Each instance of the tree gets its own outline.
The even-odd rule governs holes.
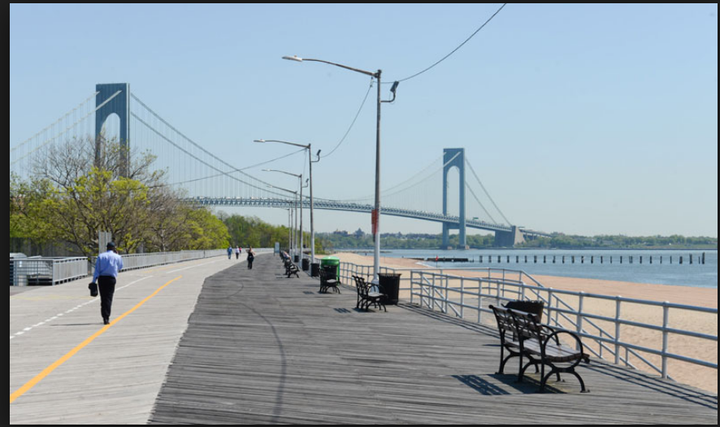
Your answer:
[[[42,237],[66,241],[74,245],[86,256],[98,254],[98,231],[109,231],[121,251],[132,252],[145,240],[153,229],[152,224],[156,217],[153,202],[163,187],[162,180],[164,173],[150,169],[155,157],[147,153],[127,156],[126,148],[116,141],[107,141],[100,137],[97,141],[90,139],[76,139],[52,146],[37,160],[29,184],[16,185],[15,198],[25,214],[24,219],[26,224],[44,224],[46,228]],[[95,150],[96,141],[102,148],[98,154]]]

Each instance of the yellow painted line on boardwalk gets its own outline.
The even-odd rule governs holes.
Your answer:
[[[11,394],[9,403],[13,403],[16,399],[24,394],[31,389],[56,369],[67,361],[82,349],[104,333],[111,327],[128,315],[132,313],[160,292],[160,291],[173,282],[183,277],[179,276],[166,283],[136,305],[132,308],[98,331],[59,359],[46,368],[39,374],[29,381],[18,390]]]

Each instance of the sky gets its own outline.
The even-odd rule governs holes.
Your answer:
[[[371,83],[369,76],[321,63],[284,61],[282,55],[320,59],[372,72],[382,70],[382,99],[390,99],[389,83],[399,79],[396,101],[382,104],[381,137],[381,188],[388,188],[417,173],[442,155],[443,148],[461,148],[496,204],[513,224],[541,231],[586,235],[621,234],[630,236],[673,235],[717,237],[718,4],[493,4],[10,4],[10,147],[24,141],[83,101],[99,83],[129,83],[132,93],[184,134],[239,169],[288,154],[286,145],[253,143],[253,139],[274,139],[308,144],[325,155],[313,167],[314,196],[342,200],[374,193],[376,121],[376,85],[360,110]],[[315,210],[315,231],[370,229],[370,215]],[[441,233],[439,223],[382,216],[381,232]],[[220,208],[228,214],[254,215],[274,225],[287,224],[287,211],[280,209]],[[300,172],[306,161],[298,154],[262,167]],[[287,188],[293,177],[270,176],[258,169],[248,171]]]

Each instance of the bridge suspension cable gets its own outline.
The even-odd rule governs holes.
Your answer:
[[[278,187],[262,180],[256,178],[248,174],[241,169],[236,168],[207,150],[182,133],[160,116],[135,95],[131,94],[132,99],[136,101],[150,113],[155,118],[189,143],[193,147],[208,156],[212,159],[228,168],[228,170],[221,170],[216,166],[194,154],[188,149],[183,147],[179,144],[167,137],[145,120],[142,119],[139,115],[132,112],[131,116],[163,140],[182,152],[191,158],[218,173],[213,175],[181,181],[178,183],[189,183],[222,176],[255,189],[277,196],[286,197],[286,194],[280,194],[266,189],[269,188],[275,188],[290,193],[294,193],[293,191]],[[248,178],[251,182],[229,175],[233,173],[238,173]],[[256,182],[260,184],[252,183]]]
[[[96,96],[99,92],[96,91],[85,100],[77,106],[58,119],[54,122],[24,141],[11,148],[11,152],[13,152],[40,135],[41,134],[62,121],[68,117],[79,109],[85,105]]]
[[[72,129],[76,127],[76,125],[83,121],[93,114],[121,93],[121,91],[117,91],[106,100],[84,116],[77,120],[72,124],[54,136],[45,141],[29,151],[24,155],[17,158],[11,162],[11,167],[15,164],[41,149]],[[79,106],[72,110],[60,119],[44,129],[48,129],[70,115],[80,107],[88,102],[92,97],[90,97]],[[44,131],[44,130],[37,134],[16,147],[16,149],[28,142]]]
[[[468,166],[473,175],[492,204],[495,208],[500,214],[505,221],[505,223],[509,225],[512,224],[506,217],[499,208],[490,195],[484,186],[475,172],[471,164],[466,160],[466,166]],[[473,196],[477,198],[473,192]],[[480,203],[479,201],[478,199],[478,203]],[[484,207],[483,205],[483,209],[485,209]],[[490,217],[489,213],[488,214]]]

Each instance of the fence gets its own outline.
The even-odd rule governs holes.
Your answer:
[[[23,257],[10,255],[10,286],[42,285],[53,285],[86,277],[93,272],[96,257],[92,257],[90,261],[84,257],[71,257],[67,258],[57,257]],[[227,255],[226,248],[217,250],[205,250],[122,255],[124,267],[123,271],[206,258]],[[261,253],[272,249],[257,249]]]
[[[53,258],[31,257],[29,258],[10,258],[10,276],[11,286],[42,285],[53,285],[88,276],[88,266],[87,259],[83,257],[63,258]]]
[[[582,336],[590,352],[599,358],[637,368],[631,360],[631,356],[664,378],[671,378],[668,374],[668,360],[676,360],[717,370],[717,309],[570,291],[547,288],[522,271],[502,269],[472,269],[473,277],[446,274],[431,270],[385,268],[383,272],[406,273],[410,276],[401,279],[400,296],[413,304],[480,323],[493,323],[494,319],[489,304],[498,305],[511,300],[539,300],[544,302],[543,321],[551,326],[575,332]],[[692,339],[694,344],[676,346],[690,352],[701,347],[714,348],[715,360],[706,360],[670,351],[669,342],[673,339],[680,341],[678,337]],[[352,284],[352,274],[371,277],[373,266],[361,266],[349,263],[341,263],[341,279],[346,284]],[[660,312],[647,318],[638,318],[639,307],[655,307]],[[686,326],[671,327],[673,319]],[[660,363],[651,361],[652,355],[659,359]],[[711,316],[712,322],[702,316]],[[652,334],[638,332],[651,330]]]
[[[218,249],[216,250],[198,250],[190,251],[166,252],[122,255],[123,263],[123,271],[144,268],[193,260],[214,257],[223,255],[227,256],[227,249]],[[96,257],[92,257],[92,266],[91,270],[94,268]]]

